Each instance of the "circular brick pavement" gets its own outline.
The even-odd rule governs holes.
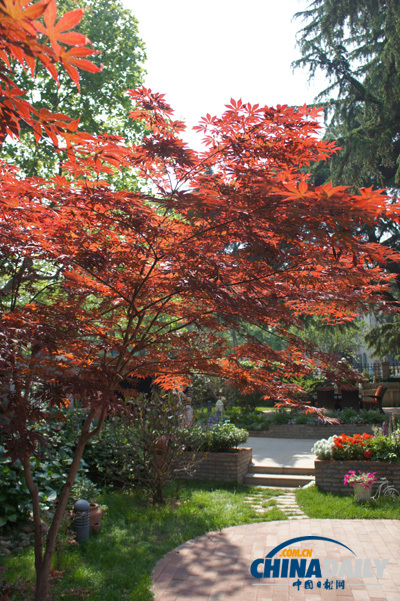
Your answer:
[[[153,585],[156,601],[316,601],[400,601],[400,521],[393,520],[308,520],[265,522],[228,528],[218,532],[213,532],[189,541],[166,555],[157,565],[153,574]],[[255,559],[262,558],[280,543],[302,536],[320,536],[332,539],[349,547],[351,551],[335,543],[323,541],[305,541],[289,546],[300,549],[312,549],[312,557],[320,559],[322,565],[329,559],[336,560],[343,570],[343,560],[355,570],[357,561],[363,570],[371,566],[371,575],[359,577],[356,572],[352,577],[345,574],[338,578],[333,574],[331,578],[311,578],[313,589],[309,582],[305,589],[306,578],[252,578],[250,571],[251,564]],[[374,560],[388,560],[382,576],[378,578]]]

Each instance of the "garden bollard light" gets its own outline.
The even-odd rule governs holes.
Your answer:
[[[89,519],[90,503],[85,500],[78,500],[74,505],[74,514],[72,528],[76,535],[76,539],[78,543],[87,541],[89,538]]]
[[[222,400],[217,400],[215,407],[215,416],[220,422],[223,420],[224,414],[224,404]]]
[[[209,418],[212,414],[212,401],[210,400],[208,401],[207,402],[207,412]]]

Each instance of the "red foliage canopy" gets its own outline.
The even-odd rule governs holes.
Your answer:
[[[84,12],[80,9],[69,11],[56,22],[57,8],[55,0],[46,0],[33,4],[25,0],[1,0],[0,7],[0,142],[4,142],[6,135],[18,136],[21,121],[32,127],[37,141],[46,133],[56,147],[58,144],[58,138],[62,138],[68,146],[78,137],[76,133],[78,122],[61,113],[52,113],[44,109],[36,111],[30,102],[24,98],[24,91],[18,88],[13,79],[13,66],[16,61],[34,76],[36,62],[39,61],[58,82],[57,64],[62,64],[79,89],[79,75],[77,68],[92,72],[98,72],[99,68],[84,57],[92,56],[96,51],[85,46],[90,42],[83,34],[68,31],[79,23]],[[65,45],[73,47],[68,50]]]
[[[85,37],[72,31],[82,17],[79,8],[57,19],[56,1],[0,0],[0,143],[18,135],[22,123],[33,129],[37,142],[45,134],[54,145],[69,149],[62,175],[47,180],[22,177],[12,165],[0,161],[0,429],[6,433],[9,453],[23,461],[26,482],[32,497],[35,532],[36,601],[47,598],[49,573],[57,536],[85,445],[101,428],[106,412],[119,401],[114,392],[123,378],[152,375],[164,387],[184,385],[193,373],[206,372],[223,376],[246,391],[257,389],[279,401],[293,400],[296,387],[282,382],[317,366],[323,369],[326,358],[290,332],[304,314],[319,315],[329,320],[347,321],[377,302],[390,281],[381,266],[399,258],[390,250],[367,241],[360,233],[365,222],[372,228],[382,216],[399,220],[398,210],[382,192],[364,189],[355,195],[345,188],[328,185],[315,188],[307,183],[306,167],[313,161],[328,159],[335,145],[316,139],[318,110],[306,108],[264,107],[232,100],[221,117],[206,116],[197,129],[205,138],[206,150],[200,153],[190,150],[179,137],[185,125],[176,120],[164,97],[144,88],[129,92],[135,105],[131,118],[145,121],[148,133],[139,145],[127,147],[121,138],[105,134],[95,138],[78,130],[78,123],[61,114],[35,110],[12,79],[16,62],[33,74],[38,60],[57,81],[59,66],[79,85],[78,69],[97,71],[87,58],[94,53]],[[43,531],[38,490],[32,475],[29,458],[39,437],[33,423],[47,418],[48,405],[62,407],[73,399],[79,399],[88,409],[70,469],[61,492],[43,551]],[[144,182],[142,191],[118,191],[102,180],[103,174],[126,168],[135,169]],[[265,345],[242,326],[248,322],[286,339],[286,348],[279,352]],[[229,345],[226,332],[231,328],[241,335],[235,347]],[[92,428],[96,410],[101,409],[98,425]]]
[[[60,114],[37,114],[12,81],[13,59],[33,71],[37,60],[57,79],[56,65],[61,64],[78,84],[77,68],[95,70],[85,57],[93,53],[81,35],[68,31],[78,23],[82,12],[74,10],[57,20],[54,0],[32,4],[19,0],[0,0],[1,59],[0,128],[3,136],[18,134],[21,120],[34,129],[38,139],[45,132],[56,145],[60,136],[71,149],[62,175],[48,180],[20,178],[16,170],[5,162],[1,166],[0,230],[1,274],[0,368],[11,426],[30,451],[34,441],[26,424],[44,416],[32,400],[37,394],[58,405],[75,396],[92,405],[115,403],[114,390],[123,377],[153,375],[163,387],[183,385],[195,371],[225,376],[246,391],[257,389],[278,400],[292,399],[295,388],[281,381],[324,363],[325,358],[289,332],[304,314],[320,315],[330,320],[350,320],[377,301],[390,280],[381,267],[387,260],[398,260],[391,250],[368,242],[360,233],[362,224],[373,226],[383,215],[398,221],[398,210],[383,192],[363,188],[357,195],[342,187],[308,185],[306,167],[313,161],[326,160],[336,147],[316,138],[318,112],[315,108],[267,107],[232,100],[221,117],[206,116],[196,129],[204,136],[206,150],[194,153],[179,137],[185,125],[175,119],[164,97],[144,88],[129,92],[135,105],[130,118],[145,121],[148,133],[136,147],[126,147],[122,139],[105,135],[97,138],[78,132],[77,123]],[[144,192],[116,191],[101,179],[101,173],[131,167],[145,180]],[[288,340],[284,351],[273,350],[245,332],[243,323],[255,324]],[[234,328],[241,336],[237,347],[228,344],[226,331]]]

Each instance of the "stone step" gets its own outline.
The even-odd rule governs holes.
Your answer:
[[[274,474],[307,475],[314,475],[315,471],[314,467],[301,467],[281,466],[262,464],[250,464],[248,469],[248,473],[257,473]]]
[[[313,476],[290,474],[247,473],[244,477],[244,484],[255,486],[268,486],[280,488],[290,487],[291,488],[303,487],[313,481]]]

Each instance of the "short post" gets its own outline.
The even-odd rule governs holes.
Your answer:
[[[72,528],[76,535],[76,539],[78,543],[84,542],[89,539],[89,519],[90,503],[85,500],[78,500],[74,505],[74,515],[73,519]]]
[[[390,376],[390,365],[388,361],[382,361],[381,363],[382,375],[382,379],[388,379]]]
[[[211,417],[212,413],[212,402],[213,401],[209,400],[207,402],[207,413],[208,417]]]
[[[374,361],[373,366],[374,382],[376,382],[380,380],[382,376],[381,375],[381,365],[380,361]]]
[[[219,399],[220,400],[217,400],[215,407],[215,417],[219,420],[217,421],[222,421],[224,416],[224,405],[223,401]]]

